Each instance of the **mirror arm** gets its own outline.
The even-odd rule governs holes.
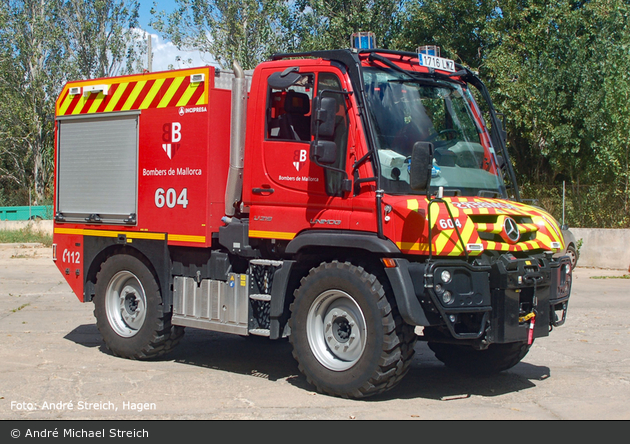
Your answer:
[[[357,170],[362,164],[366,162],[368,158],[370,158],[373,153],[372,151],[368,151],[366,154],[356,161],[355,162],[353,165],[353,172]]]

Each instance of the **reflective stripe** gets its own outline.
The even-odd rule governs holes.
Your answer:
[[[207,104],[208,99],[207,88],[208,82],[190,84],[191,71],[184,73],[177,73],[178,77],[137,76],[107,79],[114,82],[117,80],[121,83],[107,83],[110,89],[108,95],[92,93],[86,96],[80,95],[71,95],[67,93],[70,87],[80,85],[80,83],[73,83],[66,86],[57,105],[57,116],[68,115],[90,114],[100,112],[110,112],[118,110],[124,110],[156,108],[164,108],[168,106],[195,106]],[[98,81],[85,82],[82,87],[91,85]]]
[[[249,230],[249,237],[261,238],[274,239],[290,240],[295,239],[296,233],[281,232],[265,231],[253,230]]]
[[[62,234],[79,235],[101,237],[117,237],[122,234],[126,236],[126,238],[131,239],[166,240],[166,234],[162,233],[129,232],[102,230],[85,229],[63,228],[54,228],[54,234]]]
[[[170,235],[169,233],[168,240],[170,241],[183,242],[200,243],[204,243],[206,242],[206,238],[205,236],[183,235]]]

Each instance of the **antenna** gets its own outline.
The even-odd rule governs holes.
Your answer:
[[[147,59],[148,57],[147,70],[148,72],[152,72],[152,35],[149,33],[147,33],[148,38],[147,45]]]

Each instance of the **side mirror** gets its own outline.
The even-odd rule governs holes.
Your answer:
[[[318,94],[313,100],[313,109],[311,123],[311,132],[313,136],[328,138],[334,137],[335,129],[335,123],[337,107],[337,102],[335,98],[331,97],[322,97]]]
[[[431,176],[431,172],[433,161],[433,144],[426,142],[416,142],[413,147],[410,168],[410,187],[415,191],[426,192],[429,188]]]
[[[330,165],[334,164],[337,160],[337,147],[335,142],[329,141],[318,140],[311,142],[310,150],[310,156],[311,160],[317,164],[326,165]]]

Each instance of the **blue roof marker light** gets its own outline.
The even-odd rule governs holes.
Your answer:
[[[440,57],[440,48],[439,46],[431,45],[427,45],[425,46],[421,46],[417,48],[418,55],[419,54],[424,54],[437,57]]]
[[[374,32],[354,32],[351,37],[351,47],[357,49],[376,49],[376,40]]]

